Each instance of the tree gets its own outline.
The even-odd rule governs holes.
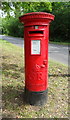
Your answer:
[[[9,27],[11,24],[12,26],[11,28],[13,32],[13,28],[15,26],[16,26],[16,24],[22,27],[22,25],[19,25],[19,18],[18,20],[19,16],[20,16],[26,13],[33,12],[49,12],[55,15],[55,20],[51,23],[52,25],[50,26],[51,30],[51,34],[52,38],[53,41],[57,40],[58,41],[66,41],[64,40],[68,41],[70,38],[70,36],[69,37],[68,33],[70,34],[70,21],[69,23],[70,15],[70,2],[4,2],[0,5],[2,6],[2,10],[6,13],[7,13],[7,16],[6,17],[8,18],[8,22],[10,23]],[[14,15],[11,18],[11,13],[12,11]],[[15,20],[15,22],[14,26],[13,25],[12,21],[14,20],[14,22]],[[7,26],[8,31],[10,30]],[[13,20],[9,20],[12,18]],[[6,25],[8,26],[8,24]],[[1,28],[3,28],[2,26]],[[14,18],[16,19],[14,19],[13,19]]]
[[[55,16],[55,18],[54,22],[50,23],[52,24],[51,27],[51,33],[53,40],[62,41],[69,41],[70,37],[68,34],[69,32],[70,34],[69,28],[70,30],[70,21],[69,23],[70,15],[70,2],[54,2],[56,3],[52,3],[52,12]],[[55,39],[56,38],[58,39]]]
[[[31,12],[42,12],[40,11],[44,12],[42,11],[47,12],[51,12],[52,10],[52,6],[51,2],[4,2],[0,5],[2,6],[2,10],[6,13],[8,14],[6,15],[10,17],[11,16],[10,13],[11,12],[13,11],[14,15],[14,17],[17,17],[22,15],[23,14]]]

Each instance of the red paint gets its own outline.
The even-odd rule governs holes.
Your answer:
[[[29,13],[24,15],[19,18],[22,23],[23,21],[24,25],[24,37],[25,53],[25,84],[26,88],[30,91],[35,91],[37,92],[46,90],[48,87],[48,48],[49,32],[49,24],[53,19],[54,21],[54,15],[48,13],[40,12],[37,12],[33,13]],[[34,40],[40,40],[40,54],[31,54],[31,41]],[[35,25],[40,27],[37,28],[39,29],[35,29]]]

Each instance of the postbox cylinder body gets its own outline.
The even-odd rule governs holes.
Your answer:
[[[25,52],[25,90],[26,98],[30,104],[35,105],[41,105],[45,103],[47,99],[48,83],[48,48],[49,32],[49,24],[54,18],[54,16],[50,14],[41,12],[36,12],[32,13],[26,14],[25,15],[20,17],[20,21],[23,22],[24,22],[24,44],[25,50],[24,48]]]

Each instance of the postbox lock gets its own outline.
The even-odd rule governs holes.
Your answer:
[[[39,26],[38,27],[36,24],[35,29],[38,29]]]

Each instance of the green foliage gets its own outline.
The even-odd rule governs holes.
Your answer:
[[[56,39],[59,43],[59,41],[64,41],[69,42],[70,36],[69,37],[68,32],[70,35],[70,30],[69,32],[70,28],[70,21],[69,23],[70,17],[70,3],[64,3],[56,2],[58,3],[55,2],[53,6],[53,11],[52,9],[54,16],[55,14],[55,18],[54,22],[50,23],[53,24],[49,27],[51,27],[51,33],[52,41],[55,41],[55,38],[58,38]]]
[[[24,9],[24,13],[35,12],[51,12],[52,10],[52,6],[51,2],[25,2],[25,6],[22,2],[22,8]]]
[[[2,23],[1,30],[2,28],[2,33],[5,34],[9,34],[7,35],[22,37],[23,35],[23,27],[21,26],[24,26],[20,23],[18,18],[20,18],[18,17],[26,13],[33,12],[39,12],[43,11],[46,12],[44,11],[49,12],[52,10],[52,7],[50,2],[46,3],[48,2],[10,2],[12,3],[7,2],[3,2],[2,5],[2,9],[6,14],[7,12],[7,14],[6,18],[3,18]],[[11,11],[13,11],[14,16],[11,16]]]
[[[9,35],[15,36],[19,36],[21,37],[23,36],[23,32],[22,28],[23,29],[22,25],[19,21],[18,19],[19,17],[20,16],[26,13],[35,12],[49,12],[55,15],[55,19],[54,20],[51,24],[52,24],[50,27],[51,34],[50,34],[52,42],[53,41],[66,41],[66,42],[68,41],[69,43],[70,35],[69,37],[70,31],[69,32],[70,28],[70,21],[69,23],[70,15],[70,2],[3,2],[2,5],[2,10],[7,13],[7,17],[3,19],[2,26],[0,25],[1,26],[0,29],[2,29],[3,33],[5,33]],[[12,10],[14,15],[13,18],[10,13]]]
[[[34,12],[42,12],[40,11],[51,12],[52,10],[52,3],[50,2],[3,2],[2,5],[2,10],[7,13],[7,17],[12,15],[10,15],[10,12],[13,11],[15,17],[17,17],[25,13]]]
[[[2,18],[0,18],[0,34],[2,34],[2,28],[3,30],[2,22]]]
[[[3,34],[6,34],[17,37],[23,37],[23,26],[19,21],[19,19],[12,17],[11,16],[8,20],[7,16],[6,18],[3,18],[2,25],[2,30]]]

